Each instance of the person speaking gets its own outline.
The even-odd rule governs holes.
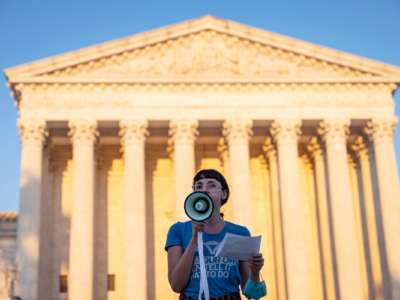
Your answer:
[[[178,222],[172,225],[168,232],[165,247],[168,258],[168,280],[173,291],[180,294],[179,300],[194,300],[198,299],[223,300],[234,300],[241,299],[239,288],[248,299],[259,299],[266,295],[266,289],[265,282],[260,280],[260,271],[265,263],[261,253],[252,256],[249,260],[243,261],[236,258],[217,256],[215,254],[217,248],[227,233],[250,237],[250,231],[244,226],[225,221],[220,211],[221,207],[227,203],[229,196],[229,187],[223,175],[215,169],[202,169],[193,178],[193,192],[185,201],[185,211],[191,220],[186,222]]]

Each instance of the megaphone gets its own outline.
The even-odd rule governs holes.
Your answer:
[[[214,210],[214,204],[211,198],[207,193],[203,192],[193,192],[187,196],[184,203],[184,209],[187,216],[192,220],[198,222],[203,222],[211,217]]]

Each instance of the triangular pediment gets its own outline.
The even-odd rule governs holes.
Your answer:
[[[98,80],[151,79],[170,80],[212,80],[225,79],[256,80],[305,78],[312,79],[345,79],[391,77],[398,77],[400,72],[398,68],[311,44],[232,22],[206,16],[202,18],[127,38],[64,54],[57,57],[10,69],[5,72],[10,80],[14,78],[36,79],[36,81],[53,79],[61,81]]]

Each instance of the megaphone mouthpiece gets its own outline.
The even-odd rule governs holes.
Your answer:
[[[193,221],[202,222],[210,218],[214,210],[214,204],[211,198],[207,193],[203,192],[193,192],[187,196],[184,203],[184,207],[186,215]]]

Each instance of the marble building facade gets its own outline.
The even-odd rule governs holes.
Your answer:
[[[233,191],[225,211],[225,218],[248,226],[254,234],[263,234],[262,251],[266,259],[263,277],[269,286],[269,299],[398,299],[400,295],[400,197],[393,134],[396,123],[393,95],[400,82],[400,68],[307,43],[222,19],[208,16],[8,69],[5,73],[19,111],[18,125],[21,139],[21,172],[20,211],[10,222],[16,224],[15,253],[16,280],[13,289],[23,299],[97,299],[152,299],[161,300],[177,299],[168,286],[166,255],[163,248],[168,227],[177,220],[184,220],[183,200],[190,191],[195,170],[208,167],[219,169],[226,175]]]

